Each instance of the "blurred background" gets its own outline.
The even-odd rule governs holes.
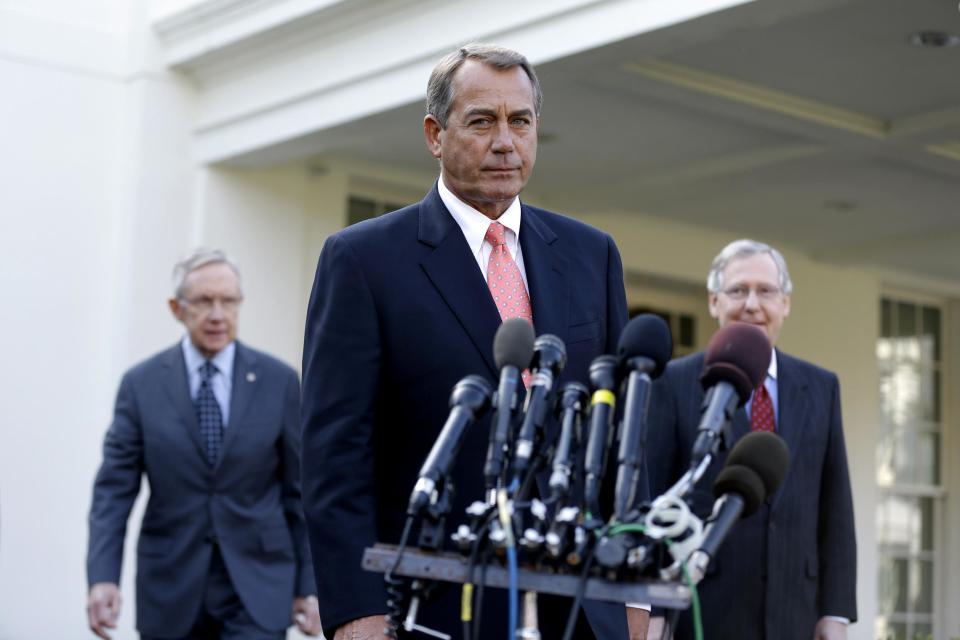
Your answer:
[[[536,65],[545,93],[537,167],[523,199],[582,219],[613,234],[623,254],[630,305],[667,316],[675,333],[678,355],[703,348],[716,326],[707,312],[704,281],[711,259],[728,241],[746,236],[774,244],[785,253],[797,289],[781,340],[783,348],[839,373],[857,519],[860,621],[849,629],[852,640],[960,638],[960,479],[960,12],[956,0],[489,0],[484,3],[429,0],[0,0],[0,355],[0,639],[88,638],[84,565],[90,492],[119,377],[131,364],[177,341],[182,331],[166,310],[172,264],[197,244],[224,248],[243,268],[246,301],[240,317],[240,338],[299,367],[306,302],[322,241],[341,227],[421,199],[439,173],[422,140],[423,96],[429,71],[441,56],[465,41],[491,41],[520,50]],[[133,548],[140,511],[135,511],[128,534],[123,585],[125,606],[116,638],[133,638]]]

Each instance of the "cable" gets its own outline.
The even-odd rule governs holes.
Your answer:
[[[463,624],[463,640],[471,640],[472,635],[471,631],[472,627],[471,622],[476,621],[476,629],[479,625],[480,608],[482,600],[478,601],[476,608],[476,616],[473,616],[473,597],[474,575],[479,554],[484,538],[487,534],[489,526],[496,513],[492,509],[477,531],[477,536],[472,545],[467,570],[468,582],[463,585],[464,592],[461,601],[461,620]],[[483,581],[478,588],[480,598],[482,599]],[[479,634],[477,629],[477,638]]]
[[[497,505],[500,522],[504,529],[509,580],[508,579],[509,588],[508,613],[509,627],[508,640],[512,640],[517,627],[518,611],[518,591],[517,558],[511,516],[507,508],[507,491],[501,489],[497,494]],[[517,484],[515,480],[510,486],[515,490]]]
[[[690,576],[685,563],[681,563],[681,567],[684,580],[691,592],[691,604],[693,619],[695,640],[703,640],[703,634],[700,604],[696,586]]]
[[[387,592],[387,606],[388,612],[386,617],[387,625],[386,633],[389,637],[396,638],[396,634],[404,614],[404,608],[403,604],[404,596],[402,589],[404,583],[403,579],[394,578],[393,573],[399,568],[415,518],[411,515],[407,517],[397,550],[397,554],[391,567],[384,576]]]
[[[574,633],[581,603],[586,589],[586,585],[594,558],[596,544],[593,544],[587,556],[584,564],[584,568],[579,580],[576,594],[574,598],[563,636],[563,640],[571,640],[573,633]]]

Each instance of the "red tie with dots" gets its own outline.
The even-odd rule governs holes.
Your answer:
[[[770,396],[764,383],[756,388],[754,393],[751,405],[751,429],[754,431],[762,431],[775,432],[776,428],[773,406]]]
[[[509,251],[505,241],[506,228],[500,222],[491,222],[485,235],[485,239],[492,247],[487,269],[487,283],[502,320],[520,317],[533,324],[533,319],[531,302],[519,269]],[[526,370],[522,374],[525,386],[530,387],[530,373]]]

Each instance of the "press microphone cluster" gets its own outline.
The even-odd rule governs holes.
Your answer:
[[[499,378],[496,387],[483,376],[467,375],[452,389],[449,414],[419,473],[407,507],[408,519],[421,518],[428,535],[421,534],[421,548],[439,550],[444,522],[452,504],[449,478],[467,430],[492,410],[483,472],[486,495],[467,508],[468,524],[461,524],[450,538],[469,563],[490,562],[507,566],[513,575],[519,564],[534,572],[548,567],[551,574],[602,575],[611,580],[675,579],[685,563],[698,581],[737,519],[750,514],[775,493],[785,473],[788,457],[784,443],[774,434],[750,434],[737,442],[714,486],[714,514],[704,522],[691,513],[686,498],[719,451],[734,412],[748,401],[754,388],[763,382],[772,351],[764,333],[755,326],[731,323],[710,340],[700,381],[705,393],[690,469],[672,489],[650,502],[640,499],[647,439],[647,416],[656,378],[664,372],[673,350],[670,329],[661,317],[647,313],[630,320],[621,334],[616,353],[597,356],[589,366],[587,381],[563,380],[568,355],[564,341],[552,334],[536,336],[530,323],[520,318],[504,322],[495,335],[493,352]],[[611,451],[617,455],[612,505],[601,498]]]

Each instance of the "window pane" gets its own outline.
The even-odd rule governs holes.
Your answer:
[[[909,589],[911,610],[916,612],[929,614],[932,613],[933,562],[924,560],[911,560],[912,568]]]
[[[921,520],[921,550],[929,552],[934,550],[934,510],[935,504],[933,498],[920,498]]]
[[[881,558],[878,570],[878,604],[880,612],[887,614],[905,612],[907,604],[907,560],[900,558]]]
[[[939,485],[939,469],[938,456],[940,437],[938,433],[921,433],[917,435],[916,448],[916,458],[912,470],[916,482],[922,484]]]
[[[890,300],[886,299],[882,299],[881,304],[881,337],[888,338],[893,336],[892,317],[892,304]]]
[[[932,625],[924,623],[916,623],[913,625],[912,636],[912,640],[934,640]]]
[[[924,307],[922,311],[922,333],[929,348],[929,355],[932,361],[936,362],[940,362],[940,309],[929,307]]]
[[[375,202],[368,199],[357,197],[350,197],[348,201],[348,225],[372,218],[377,215],[377,206]]]
[[[918,333],[917,318],[917,308],[914,304],[902,302],[897,302],[896,331],[896,335],[903,337],[913,337]]]

